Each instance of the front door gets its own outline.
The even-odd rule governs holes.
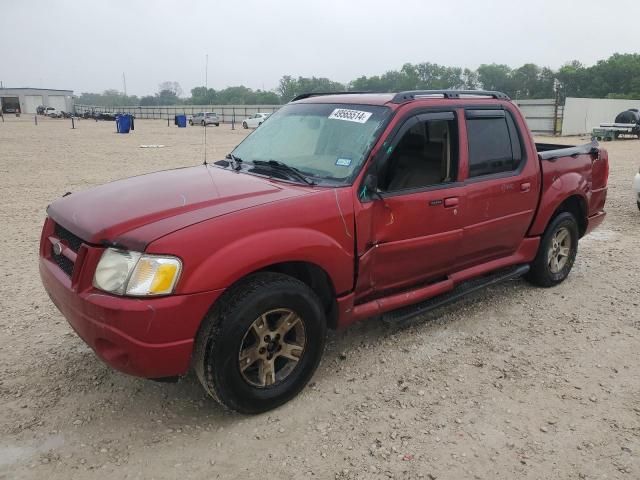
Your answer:
[[[372,197],[370,225],[358,225],[358,232],[370,231],[365,251],[361,255],[357,291],[359,297],[381,296],[388,292],[439,279],[454,269],[457,263],[457,254],[463,234],[462,211],[465,203],[464,188],[458,181],[459,148],[458,127],[454,112],[440,112],[417,115],[405,122],[393,139],[388,154],[379,162],[378,179],[380,198]]]

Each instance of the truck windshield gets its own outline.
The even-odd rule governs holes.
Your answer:
[[[384,121],[390,114],[390,109],[383,106],[336,104],[292,104],[283,107],[273,114],[232,152],[233,156],[242,159],[243,164],[252,163],[257,160],[280,162],[296,169],[305,175],[318,179],[341,183],[347,183],[358,170],[377,138]]]

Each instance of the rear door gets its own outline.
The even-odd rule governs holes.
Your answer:
[[[468,155],[465,183],[466,207],[463,212],[464,224],[464,238],[461,244],[459,259],[460,268],[511,255],[518,249],[533,219],[537,204],[540,185],[538,162],[535,152],[527,151],[524,133],[526,127],[518,123],[521,118],[499,107],[494,109],[479,109],[469,108],[465,110],[466,137],[463,143]]]

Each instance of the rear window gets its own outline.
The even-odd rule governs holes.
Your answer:
[[[468,148],[469,152],[469,177],[475,177],[515,171],[519,169],[523,159],[522,148],[519,136],[510,113],[503,111],[468,111],[467,116]]]

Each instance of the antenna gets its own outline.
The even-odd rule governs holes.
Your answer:
[[[206,111],[203,119],[204,127],[203,125],[204,133],[204,165],[207,165],[207,124]],[[205,95],[208,91],[208,54],[207,52],[205,63]]]

